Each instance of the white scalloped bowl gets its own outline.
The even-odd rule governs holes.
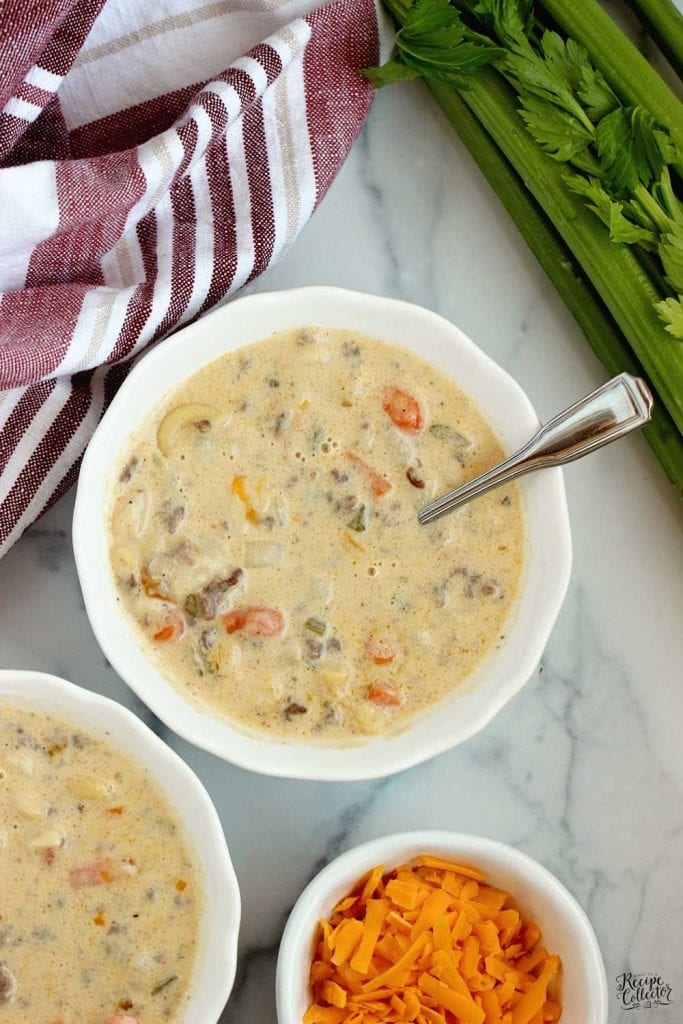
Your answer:
[[[333,288],[313,287],[240,298],[170,337],[141,360],[120,389],[89,444],[80,474],[73,524],[75,558],[88,616],[103,652],[120,675],[161,720],[188,741],[242,767],[275,776],[325,780],[356,780],[384,776],[417,764],[460,743],[481,729],[523,687],[538,663],[566,593],[571,569],[571,544],[563,479],[559,468],[533,474],[522,483],[527,533],[527,548],[520,595],[507,627],[505,644],[488,656],[470,678],[442,701],[403,725],[401,731],[369,738],[359,746],[335,747],[275,740],[204,712],[185,699],[146,655],[118,599],[108,556],[108,516],[116,466],[133,433],[169,391],[220,355],[276,332],[311,324],[352,330],[409,349],[446,373],[481,407],[507,452],[519,447],[540,425],[532,405],[518,384],[447,320],[423,308],[400,301]]]
[[[230,994],[235,977],[240,916],[240,892],[218,815],[205,788],[189,767],[133,713],[116,702],[52,675],[28,671],[0,670],[0,704],[53,715],[73,723],[107,740],[146,768],[161,786],[182,822],[204,879],[205,895],[197,957],[188,1002],[177,1024],[217,1024]]]
[[[559,954],[563,965],[560,994],[563,1006],[561,1024],[607,1024],[608,995],[604,964],[594,931],[584,911],[563,884],[543,866],[514,847],[483,837],[444,831],[416,831],[379,838],[354,848],[332,861],[309,883],[292,910],[281,940],[276,977],[277,1012],[279,1024],[300,1024],[310,1003],[309,974],[317,922],[328,915],[337,903],[368,870],[380,863],[388,871],[422,854],[431,854],[474,866],[482,870],[491,884],[510,893],[519,909],[539,925],[545,947],[551,952]]]

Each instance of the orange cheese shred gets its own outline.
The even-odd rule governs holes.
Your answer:
[[[486,1024],[556,1024],[562,1013],[559,991],[560,959],[545,949],[539,927],[523,915],[508,893],[488,883],[479,869],[426,854],[385,873],[382,864],[372,869],[338,902],[328,919],[320,920],[310,970],[311,1003],[301,1024]]]

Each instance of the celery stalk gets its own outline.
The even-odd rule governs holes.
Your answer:
[[[520,178],[577,261],[611,314],[650,380],[674,423],[674,433],[667,436],[667,444],[681,441],[675,437],[675,429],[683,434],[683,346],[673,343],[656,314],[654,306],[660,295],[638,260],[626,246],[611,241],[607,230],[578,197],[574,196],[565,185],[563,167],[543,152],[527,131],[517,111],[517,96],[494,68],[485,68],[470,79],[470,88],[461,93],[462,99]],[[386,6],[402,23],[408,6],[405,0],[384,0]],[[683,490],[683,481],[678,470],[672,473],[675,460],[666,468],[679,490]],[[568,6],[575,7],[574,0],[567,0]],[[592,0],[583,5],[592,9]]]
[[[680,77],[683,77],[683,17],[671,0],[627,0],[628,4],[634,11],[648,33],[654,40],[660,50]]]
[[[516,110],[516,97],[495,71],[485,69],[473,79],[471,88],[462,94],[464,100],[524,181],[580,264],[630,344],[679,429],[683,433],[683,346],[673,342],[656,314],[653,304],[661,298],[635,256],[626,246],[610,240],[608,231],[580,199],[569,192],[564,183],[562,167],[543,152],[526,130]]]
[[[639,105],[650,111],[660,125],[668,129],[680,152],[683,153],[683,106],[670,88],[596,0],[536,0],[550,15],[565,36],[571,37],[585,46],[594,64],[602,73],[616,94],[627,105]],[[652,10],[664,4],[664,0],[656,0],[641,5]],[[675,40],[680,39],[680,29]]]
[[[603,305],[546,216],[532,198],[521,180],[460,96],[450,87],[432,82],[425,82],[428,88],[487,179],[584,333],[595,354],[612,375],[625,371],[645,377],[642,365],[637,361]],[[671,482],[683,492],[683,440],[662,403],[656,401],[651,422],[643,430],[644,435]]]

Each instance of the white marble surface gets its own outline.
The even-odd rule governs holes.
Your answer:
[[[304,885],[324,862],[358,842],[397,830],[432,827],[476,832],[515,844],[545,864],[562,879],[590,915],[604,953],[610,991],[610,1023],[669,1024],[683,1020],[683,683],[681,506],[640,438],[621,443],[569,468],[566,476],[575,549],[574,573],[568,596],[540,668],[521,694],[489,727],[462,747],[389,780],[362,784],[313,784],[273,780],[242,772],[160,731],[203,778],[219,808],[244,897],[238,979],[224,1019],[232,1024],[275,1024],[273,981],[277,947],[286,915]],[[520,381],[543,417],[601,383],[605,375],[510,221],[420,85],[410,84],[386,90],[378,97],[367,128],[327,198],[290,253],[256,288],[273,289],[312,283],[335,284],[404,298],[430,307],[452,319]],[[121,700],[148,721],[152,718],[107,665],[90,631],[79,593],[70,544],[71,495],[66,498],[19,542],[0,564],[0,665],[50,671]],[[615,997],[615,976],[627,970],[660,974],[672,987],[672,1006],[622,1011]]]

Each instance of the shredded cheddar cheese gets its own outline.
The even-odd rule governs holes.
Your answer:
[[[303,1019],[303,1024],[392,1024],[399,1021],[420,1024],[555,1024],[562,1011],[555,990],[561,969],[560,957],[548,953],[541,943],[540,928],[514,908],[509,894],[486,883],[482,871],[425,854],[385,874],[382,864],[372,869],[336,907],[328,920],[320,920],[310,975],[312,1002]]]

